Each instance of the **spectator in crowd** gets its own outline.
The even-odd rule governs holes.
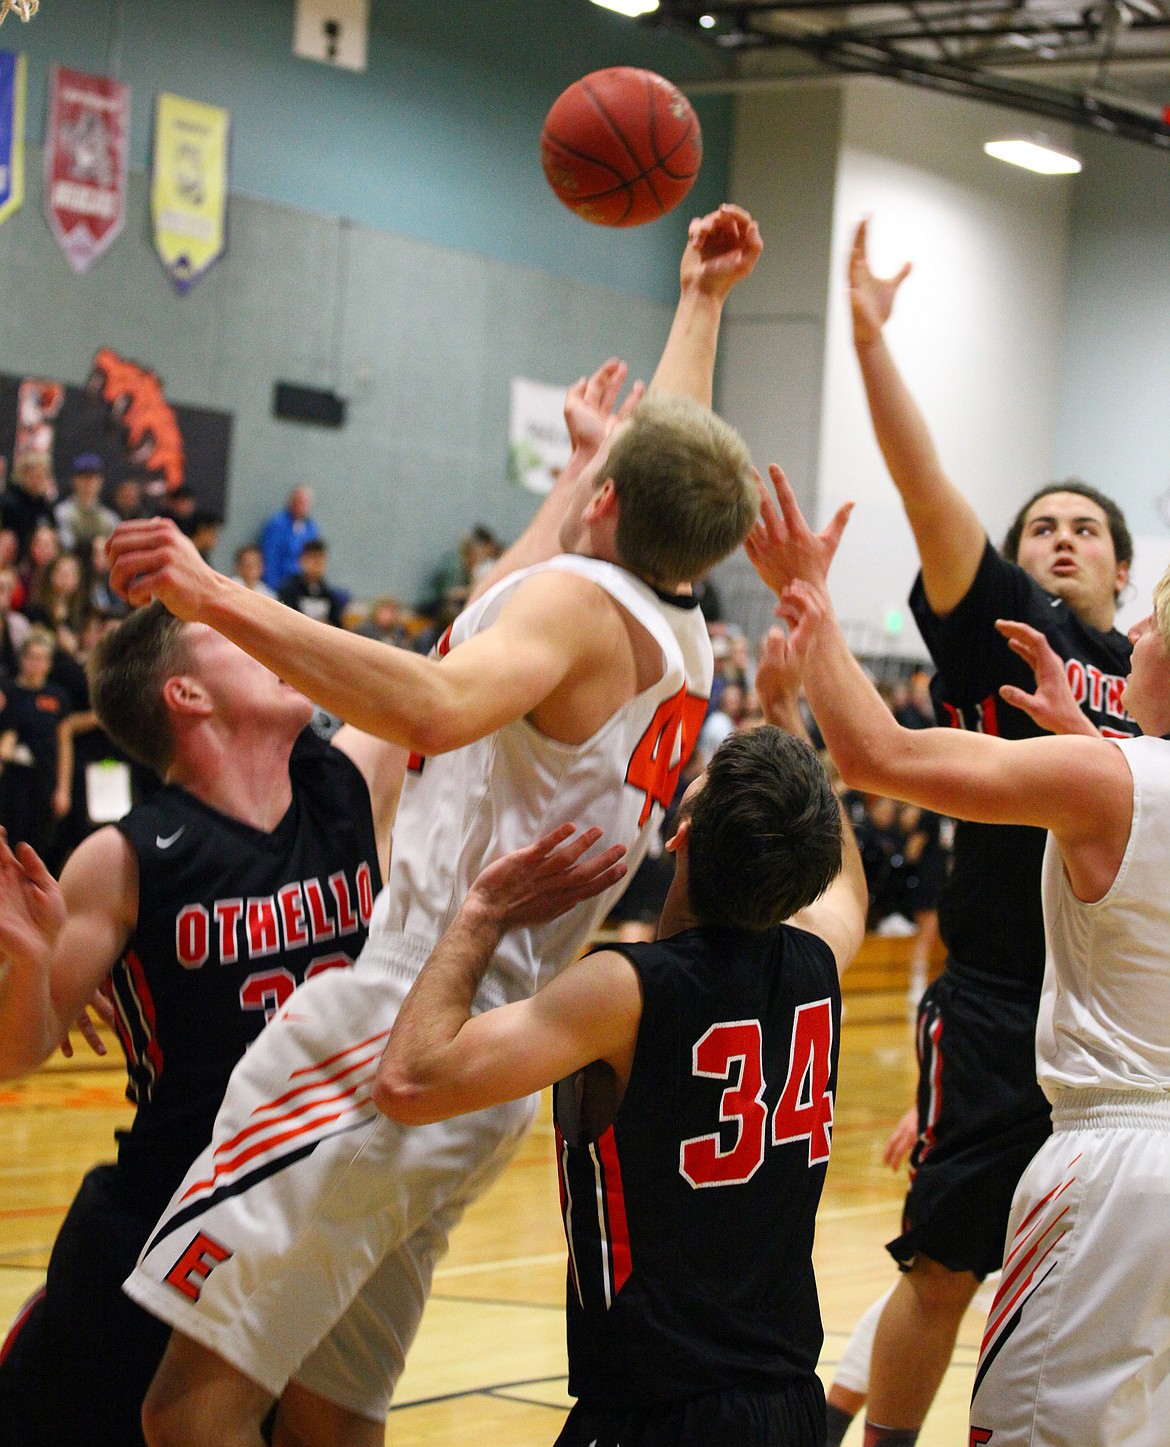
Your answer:
[[[111,507],[119,522],[141,519],[147,515],[143,502],[142,480],[135,477],[125,477],[115,485],[111,498]]]
[[[60,553],[60,544],[56,529],[50,517],[50,521],[38,523],[30,535],[17,571],[19,587],[13,601],[22,609],[28,604],[36,593],[41,580]]]
[[[29,633],[30,625],[24,614],[12,608],[12,599],[17,586],[16,572],[10,567],[2,567],[0,571],[0,688],[6,688],[11,680],[15,679],[19,670],[19,651]]]
[[[199,508],[198,500],[192,488],[185,484],[182,484],[169,493],[164,489],[157,501],[156,511],[158,515],[171,518],[182,531],[189,536],[193,522]],[[146,491],[151,490],[149,483]]]
[[[435,619],[440,610],[454,605],[458,611],[465,604],[471,590],[478,581],[487,574],[502,551],[502,544],[484,524],[478,524],[460,540],[458,547],[443,555],[431,575],[420,611]]]
[[[223,517],[215,511],[196,509],[182,529],[192,540],[201,557],[210,564],[212,554],[218,542],[223,523]]]
[[[311,513],[315,498],[311,488],[299,484],[290,491],[285,507],[268,519],[260,534],[260,545],[264,560],[264,582],[277,594],[283,585],[298,572],[305,544],[320,539],[320,530]]]
[[[274,592],[263,579],[264,564],[263,555],[258,545],[253,543],[237,548],[234,559],[234,580],[263,596],[274,597]]]
[[[108,617],[121,618],[129,612],[129,605],[109,586],[109,562],[106,537],[98,536],[93,539],[87,559],[86,578],[86,592],[89,608]]]
[[[328,550],[326,542],[319,538],[305,544],[301,552],[300,570],[288,579],[278,591],[280,601],[311,618],[342,627],[346,596],[327,582]]]
[[[894,712],[898,723],[904,727],[914,729],[930,728],[937,724],[930,692],[931,675],[923,669],[917,669],[911,677],[906,687],[906,695]]]
[[[118,514],[101,503],[101,494],[105,480],[104,463],[96,453],[84,453],[75,458],[73,463],[71,494],[54,508],[54,517],[63,550],[85,554],[96,536],[109,536],[120,520]]]
[[[410,643],[410,634],[404,623],[401,606],[394,597],[386,595],[375,600],[366,619],[354,631],[361,635],[395,646],[408,647]]]
[[[87,601],[82,585],[82,570],[78,558],[71,553],[62,553],[42,572],[33,589],[24,611],[30,622],[42,625],[53,634],[56,647],[72,655],[77,653],[82,622],[87,608]]]
[[[36,527],[44,525],[55,528],[52,502],[56,491],[49,457],[36,454],[27,454],[13,467],[11,479],[0,499],[0,525],[16,534],[19,552],[24,552]]]
[[[0,711],[0,822],[7,831],[11,848],[23,840],[43,855],[49,851],[55,826],[60,764],[60,726],[71,710],[68,695],[48,678],[55,658],[52,636],[41,628],[31,629],[20,650],[17,678],[6,692],[4,708]]]

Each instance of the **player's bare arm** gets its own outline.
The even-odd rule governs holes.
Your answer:
[[[333,628],[241,587],[210,569],[170,520],[155,519],[123,525],[111,539],[112,581],[134,605],[158,598],[178,617],[209,624],[314,701],[359,729],[424,754],[440,753],[465,745],[538,708],[568,680],[568,693],[585,703],[593,692],[586,680],[593,665],[602,663],[603,683],[614,676],[603,647],[615,645],[615,609],[606,605],[604,591],[588,580],[566,573],[536,575],[517,588],[492,626],[439,660],[426,658]],[[581,737],[587,737],[617,704],[613,703]]]
[[[732,288],[751,273],[763,248],[757,224],[743,208],[727,205],[691,223],[680,269],[680,298],[660,363],[651,385],[652,390],[678,392],[709,407],[712,400],[714,364],[723,305]],[[643,382],[635,381],[620,407],[617,402],[629,374],[625,363],[612,357],[587,378],[582,378],[567,391],[565,415],[573,447],[570,460],[525,531],[472,591],[472,601],[500,579],[519,569],[545,560],[560,551],[560,528],[578,479],[607,445],[615,427],[632,414],[645,390]]]
[[[8,1079],[37,1068],[61,1042],[120,956],[137,920],[138,862],[127,840],[114,828],[104,828],[85,840],[70,857],[58,885],[29,846],[19,845],[16,855],[0,840],[0,1074]]]
[[[608,951],[573,964],[530,999],[471,1016],[474,995],[506,930],[518,925],[546,921],[614,884],[625,874],[621,846],[597,851],[601,831],[591,828],[572,839],[573,825],[565,825],[531,846],[498,859],[481,873],[452,924],[430,956],[398,1014],[379,1068],[373,1099],[382,1111],[403,1123],[422,1124],[524,1096],[598,1059],[611,1061],[625,1084],[641,1014],[641,993],[636,974],[624,957]]]
[[[652,391],[680,393],[711,407],[714,365],[723,306],[733,287],[751,274],[764,247],[757,223],[743,208],[726,203],[716,211],[691,222],[680,268],[680,298],[662,358],[650,385]]]
[[[900,286],[910,271],[909,262],[893,277],[879,279],[870,269],[867,253],[867,221],[861,221],[856,232],[849,260],[849,284],[855,346],[875,434],[889,473],[902,498],[918,549],[926,598],[935,614],[946,615],[960,602],[973,584],[986,542],[986,532],[971,504],[945,473],[926,423],[888,349],[883,333]]]
[[[781,594],[781,612],[793,632],[793,645],[803,659],[804,684],[819,727],[847,785],[905,800],[937,812],[984,823],[1028,824],[1052,830],[1059,844],[1075,891],[1084,900],[1099,899],[1111,885],[1124,853],[1132,819],[1132,788],[1123,754],[1103,739],[1059,737],[1012,741],[951,729],[907,730],[898,725],[850,652],[831,607],[825,582],[826,534],[812,534],[780,469],[771,469],[777,503],[766,500],[748,552],[766,582]]]
[[[868,903],[868,888],[852,825],[842,809],[841,818],[842,870],[823,895],[794,916],[791,923],[823,938],[833,952],[840,977],[855,957],[864,937]],[[757,666],[756,686],[766,721],[812,745],[798,705],[803,662],[792,636],[779,628],[770,629]]]
[[[389,867],[391,835],[409,755],[405,748],[356,729],[345,724],[332,738],[331,743],[347,755],[362,773],[368,787],[382,878],[386,879]]]

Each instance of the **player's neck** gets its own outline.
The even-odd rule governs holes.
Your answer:
[[[284,738],[265,732],[225,735],[209,730],[185,740],[167,777],[210,807],[265,833],[273,831],[287,812],[292,798],[288,763],[296,737]]]
[[[681,851],[676,857],[676,871],[661,912],[655,938],[661,940],[697,927],[702,924],[691,907],[687,882],[685,852]]]

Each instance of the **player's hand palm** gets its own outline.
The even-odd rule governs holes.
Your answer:
[[[620,423],[630,416],[644,395],[645,387],[641,381],[636,381],[626,399],[619,408],[617,401],[628,374],[628,365],[616,358],[610,358],[588,378],[583,378],[567,390],[564,413],[575,457],[580,462],[584,462],[595,453]]]
[[[613,846],[592,857],[583,858],[601,838],[601,829],[591,828],[574,838],[575,826],[567,823],[527,848],[503,856],[483,870],[471,888],[475,903],[503,928],[547,922],[577,904],[608,889],[625,875],[624,846]]]
[[[1064,663],[1042,633],[1019,621],[998,620],[996,626],[1014,652],[1026,662],[1035,675],[1036,687],[1032,693],[1011,685],[1003,685],[999,691],[1004,701],[1027,714],[1039,727],[1055,734],[1097,734],[1096,730],[1077,704],[1069,683]]]
[[[758,226],[748,212],[737,206],[725,204],[716,211],[691,222],[688,232],[688,243],[681,262],[680,277],[682,290],[694,289],[722,300],[737,283],[750,275],[763,249],[763,243]]]
[[[60,887],[29,845],[21,843],[14,856],[5,839],[0,839],[0,951],[11,960],[27,967],[46,967],[65,919],[65,903]]]
[[[855,345],[864,345],[877,341],[892,312],[897,291],[912,269],[912,263],[906,262],[895,276],[884,278],[876,277],[869,266],[867,252],[867,222],[863,220],[858,227],[851,250],[849,266],[849,283]]]
[[[804,581],[822,588],[853,505],[845,503],[820,533],[813,533],[801,513],[794,494],[782,470],[774,464],[768,470],[777,496],[774,502],[760,480],[760,514],[743,547],[761,579],[780,597],[793,582]]]

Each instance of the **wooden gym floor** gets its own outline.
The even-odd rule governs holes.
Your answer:
[[[396,1447],[429,1447],[463,1441],[507,1442],[512,1447],[545,1447],[556,1437],[568,1406],[563,1338],[564,1243],[559,1219],[548,1101],[521,1151],[492,1191],[476,1205],[454,1235],[450,1254],[436,1273],[434,1292],[388,1423],[386,1441]],[[902,991],[858,992],[854,986],[846,998],[833,1153],[819,1219],[816,1260],[826,1338],[821,1367],[827,1384],[856,1317],[894,1278],[882,1242],[896,1234],[903,1181],[881,1164],[881,1145],[912,1097],[915,1078],[912,1041]],[[112,1041],[108,1062],[95,1062],[84,1045],[71,1063],[59,1057],[27,1081],[0,1088],[0,1316],[5,1329],[24,1300],[41,1284],[55,1232],[86,1168],[111,1156],[112,1131],[130,1118],[122,1092],[122,1060]],[[922,1447],[965,1442],[968,1402],[982,1321],[973,1310],[965,1322],[956,1356],[921,1437]],[[860,1424],[854,1423],[846,1444],[860,1443]]]

